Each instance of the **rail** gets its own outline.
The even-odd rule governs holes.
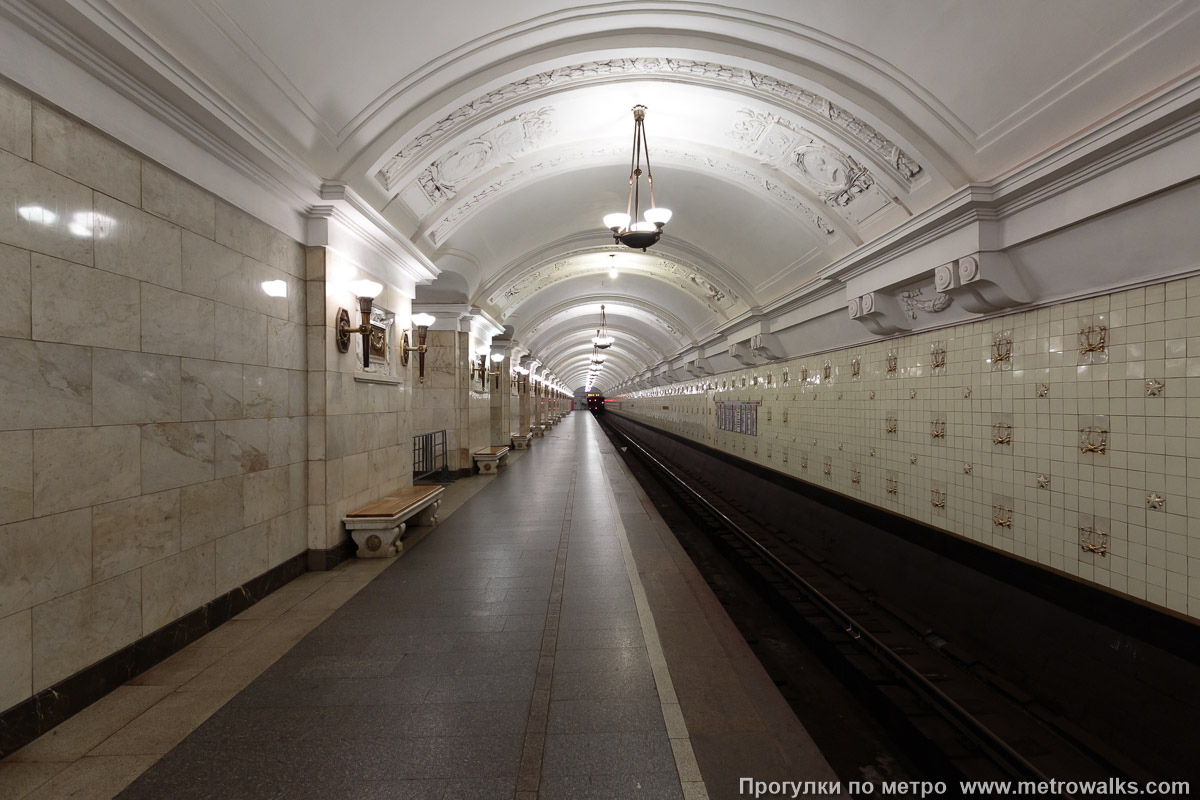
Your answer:
[[[450,476],[447,463],[447,431],[443,430],[420,434],[413,437],[413,481],[419,480],[436,475],[433,479],[439,482],[449,482],[453,480]]]
[[[778,572],[853,639],[888,666],[941,713],[948,722],[992,756],[995,761],[1024,779],[1048,783],[1050,779],[970,713],[940,690],[924,675],[910,665],[897,653],[873,635],[808,581],[799,575],[758,540],[677,475],[675,471],[622,430],[608,425],[610,431],[620,436],[643,459],[652,464],[690,498],[739,538]]]

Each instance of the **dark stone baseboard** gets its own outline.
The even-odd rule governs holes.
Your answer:
[[[332,548],[324,549],[311,549],[307,551],[307,566],[309,571],[324,571],[331,570],[344,561],[356,556],[357,546],[350,537]]]
[[[0,758],[9,755],[102,697],[206,634],[306,571],[307,554],[301,553],[270,570],[64,680],[0,714]]]

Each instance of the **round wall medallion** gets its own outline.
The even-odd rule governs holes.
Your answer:
[[[382,545],[382,539],[377,535],[372,535],[367,538],[365,543],[368,550],[372,552],[379,550]]]

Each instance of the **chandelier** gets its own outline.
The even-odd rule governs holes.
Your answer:
[[[648,149],[644,129],[645,106],[637,105],[632,108],[634,119],[634,140],[629,179],[629,192],[626,213],[610,213],[603,218],[604,225],[611,230],[616,241],[631,248],[644,250],[658,242],[664,226],[672,217],[670,209],[655,207],[653,184]],[[643,173],[641,164],[644,153],[645,169],[650,197],[650,207],[644,213],[644,221],[634,222],[640,210],[640,179]]]
[[[601,327],[597,330],[597,334],[592,340],[594,347],[603,350],[609,348],[616,340],[608,334],[605,311],[605,306],[601,305],[602,320]]]

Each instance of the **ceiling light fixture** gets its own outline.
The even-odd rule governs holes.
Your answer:
[[[608,332],[604,304],[601,309],[602,320],[601,325],[592,341],[595,347],[602,350],[611,347],[615,340]]]
[[[634,140],[629,181],[629,190],[626,213],[610,213],[603,218],[604,225],[611,230],[616,241],[631,248],[645,250],[659,241],[663,228],[673,215],[669,209],[656,207],[648,148],[644,128],[645,106],[639,104],[633,107],[634,125]],[[644,212],[644,222],[632,222],[637,218],[640,208],[640,179],[643,173],[641,165],[643,154],[645,159],[645,169],[650,195],[650,208]]]

